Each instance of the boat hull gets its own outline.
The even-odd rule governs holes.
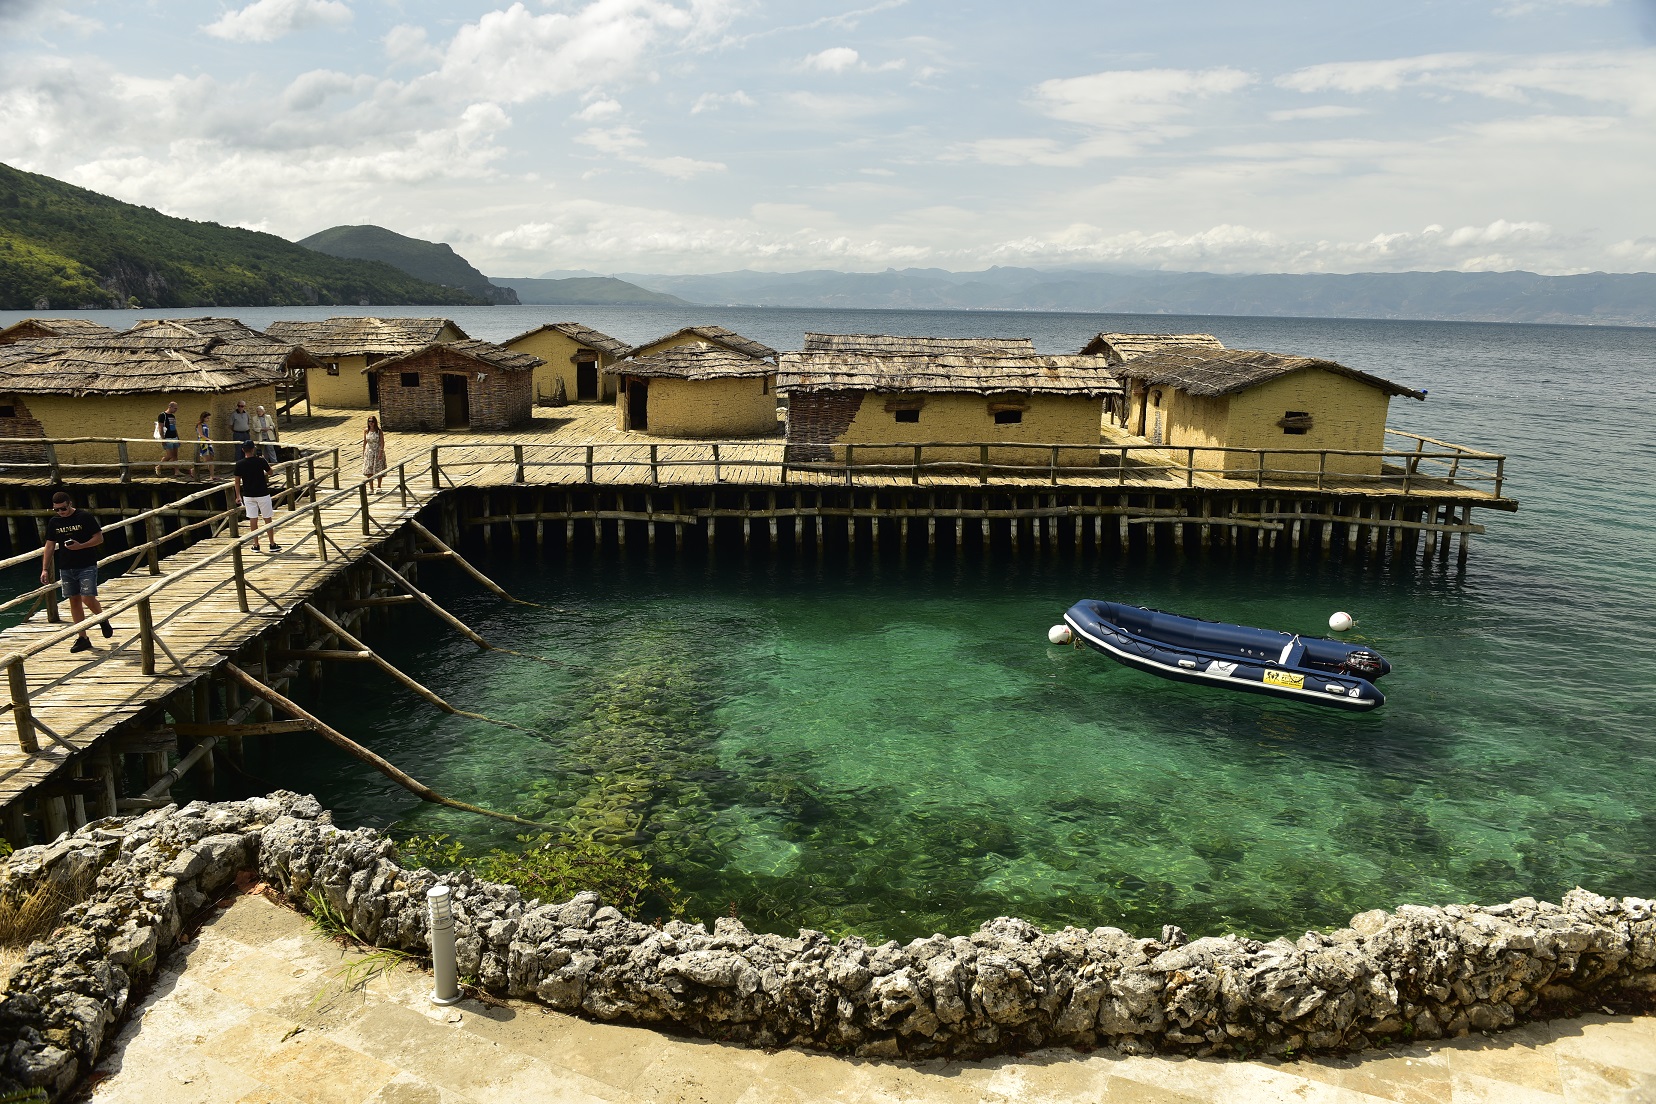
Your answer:
[[[1096,600],[1082,600],[1064,615],[1076,638],[1127,667],[1170,680],[1297,701],[1352,712],[1368,712],[1382,705],[1386,699],[1371,680],[1339,669],[1342,656],[1364,650],[1341,642],[1318,639],[1308,641],[1289,634],[1212,622]],[[1382,661],[1381,675],[1391,669]]]

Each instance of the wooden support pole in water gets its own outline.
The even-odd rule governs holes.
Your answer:
[[[1462,568],[1466,567],[1470,539],[1471,515],[1472,506],[1468,503],[1462,506],[1461,522],[1464,527],[1461,532],[1457,554],[1457,565]]]
[[[398,572],[377,555],[371,552],[366,552],[364,558],[377,567],[392,581],[428,610],[465,636],[480,648],[487,649],[491,647],[485,639],[417,588]]]
[[[425,801],[530,827],[541,828],[546,826],[514,816],[493,811],[445,797],[405,773],[386,760],[327,725],[278,692],[262,683],[231,662],[224,665],[228,674],[242,683],[252,693],[268,701],[275,707],[299,719],[309,722],[320,735],[407,789]]]

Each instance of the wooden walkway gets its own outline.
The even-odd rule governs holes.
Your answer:
[[[49,624],[43,611],[0,634],[0,662],[9,667],[15,704],[20,673],[39,752],[26,753],[14,728],[18,710],[11,704],[0,742],[0,806],[7,804],[121,724],[207,672],[273,624],[286,618],[328,581],[381,544],[423,506],[429,495],[400,491],[393,476],[383,493],[368,495],[370,535],[363,532],[362,496],[350,486],[289,510],[277,509],[282,552],[252,552],[246,533],[207,538],[161,561],[165,574],[158,577],[136,570],[100,583],[99,598],[116,631],[110,640],[91,629],[92,652],[71,653],[75,630],[67,623]],[[154,674],[145,674],[137,601],[151,591],[147,603],[154,628]],[[232,546],[240,543],[248,611],[242,611]]]

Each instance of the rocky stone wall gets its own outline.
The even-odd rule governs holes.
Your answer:
[[[1342,1051],[1493,1029],[1589,1006],[1649,1010],[1656,995],[1656,912],[1651,901],[1571,891],[1560,905],[1527,898],[1496,906],[1403,907],[1357,915],[1348,929],[1265,943],[1233,935],[1187,941],[1175,927],[1150,940],[1109,927],[1042,932],[1022,920],[998,918],[969,935],[879,945],[802,930],[796,938],[752,933],[736,920],[656,926],[632,922],[588,893],[559,904],[528,903],[511,887],[399,867],[383,834],[336,829],[314,800],[280,792],[265,799],[162,810],[129,820],[98,822],[49,846],[20,850],[0,879],[0,900],[52,878],[100,870],[94,898],[70,911],[59,934],[33,947],[0,1004],[0,1087],[41,1085],[57,1097],[88,1069],[133,995],[188,918],[249,865],[297,906],[318,895],[370,941],[422,955],[428,951],[424,893],[441,879],[454,887],[460,972],[494,993],[533,1000],[596,1019],[660,1025],[758,1046],[798,1045],[875,1058],[984,1055],[1047,1046],[1240,1055]]]

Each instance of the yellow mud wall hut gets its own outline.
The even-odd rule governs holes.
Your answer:
[[[628,377],[630,388],[642,385],[647,388],[647,427],[641,431],[656,436],[688,438],[719,438],[774,434],[779,427],[773,374],[761,376],[694,380],[665,377]],[[630,429],[627,391],[617,395],[618,428]]]
[[[307,371],[306,380],[307,398],[312,406],[367,409],[377,406],[377,395],[371,395],[371,376],[364,375],[363,370],[369,361],[366,355],[318,355],[319,367]]]
[[[616,392],[616,380],[602,371],[616,361],[613,354],[594,349],[554,327],[542,327],[503,343],[505,348],[539,357],[546,363],[533,371],[534,403],[545,404],[553,398],[561,381],[566,399],[570,402],[601,402],[614,400]],[[582,368],[590,363],[591,369]]]
[[[835,438],[834,462],[845,462],[845,444],[854,445],[853,460],[859,463],[912,463],[913,447],[880,449],[877,445],[925,443],[924,462],[980,463],[983,443],[1032,446],[1060,445],[1057,462],[1062,466],[1086,466],[1098,464],[1102,399],[1096,396],[1033,393],[977,394],[964,392],[900,393],[865,392],[847,428]],[[1051,464],[1051,449],[1043,447],[990,448],[991,464],[1045,466]],[[952,443],[973,446],[954,449],[945,447]]]
[[[275,385],[269,383],[233,391],[205,392],[147,392],[80,396],[43,394],[7,395],[0,390],[0,404],[20,400],[40,423],[43,436],[55,438],[91,436],[140,439],[128,445],[129,458],[136,464],[160,460],[161,442],[150,441],[155,420],[171,401],[178,402],[177,418],[180,440],[179,459],[187,464],[195,455],[195,426],[202,411],[210,413],[210,428],[215,441],[231,442],[230,415],[238,401],[245,401],[250,414],[258,404],[273,414],[276,401]],[[115,464],[118,454],[114,444],[58,445],[57,460],[65,464]],[[215,463],[227,463],[236,459],[228,444],[217,446]],[[65,480],[74,481],[72,472]]]
[[[351,409],[373,409],[377,407],[376,377],[363,369],[384,359],[416,350],[434,342],[445,343],[466,339],[466,333],[447,319],[373,319],[353,318],[331,319],[324,323],[272,323],[265,331],[274,337],[303,346],[320,364],[306,371],[305,383],[308,402],[314,407],[331,407]]]
[[[1228,396],[1228,410],[1223,443],[1233,448],[1338,450],[1379,454],[1384,448],[1389,396],[1383,391],[1364,382],[1320,369],[1306,368]],[[1326,470],[1333,473],[1380,475],[1382,461],[1380,455],[1360,456],[1329,455]],[[1320,455],[1275,453],[1264,458],[1267,469],[1318,471]],[[1255,467],[1258,461],[1245,454],[1227,454],[1226,469]]]

